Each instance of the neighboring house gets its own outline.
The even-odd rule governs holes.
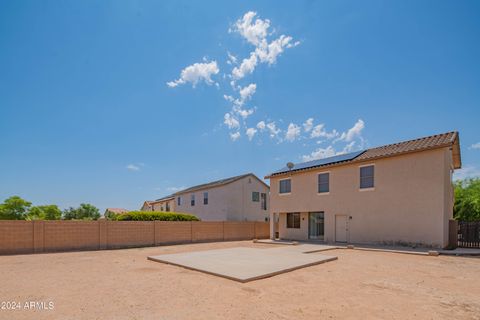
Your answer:
[[[310,239],[328,242],[371,243],[392,244],[417,244],[435,247],[446,247],[448,243],[449,219],[452,219],[454,199],[452,176],[454,169],[462,168],[458,132],[451,132],[388,145],[357,152],[299,164],[293,164],[269,175],[271,190],[270,212],[271,230],[271,237],[274,237],[273,221],[279,220],[279,237],[283,239],[306,240]]]
[[[141,211],[158,211],[165,212],[176,211],[175,208],[175,198],[171,195],[158,199],[154,201],[145,201],[141,209]]]
[[[253,174],[250,173],[233,177],[191,187],[176,193],[169,197],[170,201],[174,198],[173,204],[171,205],[172,211],[190,213],[205,221],[267,221],[269,216],[268,214],[269,198],[269,186]]]
[[[108,217],[112,215],[115,215],[129,212],[128,210],[121,208],[108,208],[105,210],[104,217]]]

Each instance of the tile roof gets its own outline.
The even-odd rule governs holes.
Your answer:
[[[406,153],[424,150],[452,145],[454,143],[457,136],[457,132],[449,132],[447,133],[439,134],[407,141],[391,144],[374,148],[368,149],[354,160],[367,160],[375,158],[391,156],[398,154]]]
[[[284,168],[269,175],[266,178],[291,172],[306,170],[310,170],[314,168],[326,166],[339,165],[347,163],[365,161],[381,158],[389,157],[403,154],[451,146],[453,146],[452,154],[454,162],[454,166],[456,169],[461,167],[461,159],[458,132],[454,131],[406,141],[382,146],[348,154],[343,157],[336,156],[294,165],[294,167],[290,170],[286,170]]]

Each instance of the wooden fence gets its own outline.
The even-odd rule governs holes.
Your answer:
[[[466,222],[468,221],[458,221],[458,246],[466,248],[480,248],[480,221]]]
[[[62,251],[91,250],[151,246],[180,243],[260,239],[269,237],[269,224],[265,222],[177,222],[163,221],[109,221],[105,220],[91,221],[12,221],[2,220],[0,224],[0,254],[36,253]]]

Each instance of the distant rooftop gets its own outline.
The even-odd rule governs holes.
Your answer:
[[[252,173],[246,173],[248,174],[244,174],[232,177],[222,179],[207,183],[194,186],[188,188],[177,192],[171,196],[185,193],[198,191],[199,190],[217,187],[231,183],[249,176],[251,176],[257,179],[268,187],[264,182]]]
[[[453,158],[455,170],[461,167],[461,161],[459,141],[459,135],[457,131],[449,132],[397,143],[382,146],[346,154],[339,155],[312,161],[295,164],[290,170],[287,166],[267,176],[266,178],[287,173],[327,166],[338,165],[353,162],[365,161],[393,156],[408,153],[421,151],[450,146],[453,146]]]

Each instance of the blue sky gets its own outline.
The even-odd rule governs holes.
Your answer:
[[[55,203],[65,207],[87,202],[102,208],[111,207],[139,208],[143,200],[158,198],[179,188],[251,171],[261,177],[291,161],[295,162],[453,130],[460,130],[464,168],[459,177],[480,175],[480,41],[480,3],[475,1],[298,1],[294,3],[284,1],[0,1],[0,200],[12,195],[19,195],[37,204]]]

